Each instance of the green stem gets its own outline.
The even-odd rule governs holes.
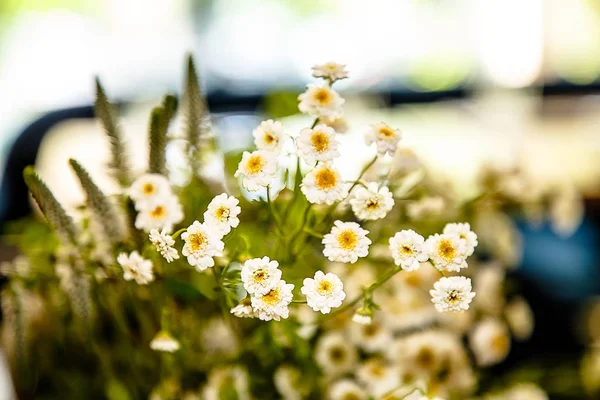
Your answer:
[[[170,236],[174,239],[175,239],[181,235],[181,234],[187,230],[187,227],[185,228],[180,229],[177,231],[172,235]]]
[[[325,236],[324,235],[320,233],[315,231],[308,227],[304,227],[303,230],[306,233],[314,237],[321,239]]]
[[[302,304],[306,304],[308,302],[305,300],[292,300],[292,303]]]
[[[446,277],[446,276],[443,272],[443,271],[437,268],[434,263],[430,260],[428,260],[431,265],[435,270],[439,272],[442,277]]]
[[[267,186],[266,191],[267,189],[267,204],[268,202],[269,209],[272,215],[276,225],[276,227],[280,235],[283,235],[283,231],[281,223],[281,221],[272,201],[271,202],[270,191],[270,186]]]

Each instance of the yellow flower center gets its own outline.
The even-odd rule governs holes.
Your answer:
[[[144,184],[142,190],[145,195],[150,195],[154,193],[155,192],[155,188],[153,184],[149,183],[145,183],[147,184]]]
[[[156,206],[151,212],[151,217],[157,219],[164,217],[166,213],[166,209],[162,206]]]
[[[268,293],[261,297],[261,300],[265,303],[271,306],[273,306],[280,302],[280,292],[279,288],[275,288],[271,290]]]
[[[352,230],[345,230],[338,234],[337,239],[339,246],[347,250],[351,250],[355,248],[358,242],[358,238],[356,233]]]
[[[508,349],[510,343],[507,335],[499,334],[492,339],[491,344],[492,349],[496,351],[497,353],[502,354],[506,353]]]
[[[415,360],[417,365],[424,369],[430,369],[433,365],[435,360],[435,356],[433,352],[430,348],[421,348],[417,354],[417,355]]]
[[[251,174],[255,174],[259,173],[265,164],[265,162],[261,156],[257,154],[249,157],[247,161],[247,169]]]
[[[394,137],[395,136],[395,132],[390,128],[386,126],[379,129],[379,134],[385,137],[390,138]]]
[[[447,261],[453,261],[456,256],[456,250],[452,245],[452,243],[448,240],[444,239],[439,242],[438,247],[438,252],[439,256],[443,258]]]
[[[380,362],[376,362],[369,369],[372,374],[377,377],[381,377],[385,376],[385,366]]]
[[[327,168],[321,168],[315,175],[315,182],[317,187],[322,190],[332,189],[337,183],[337,178],[335,172]]]
[[[344,348],[340,346],[335,346],[330,349],[330,356],[333,362],[338,363],[340,363],[344,361],[346,357],[346,352]]]
[[[216,211],[216,216],[219,221],[223,221],[227,220],[230,214],[230,209],[224,206],[220,206]]]
[[[262,270],[257,270],[254,275],[254,280],[257,282],[262,282],[267,279],[268,275],[265,271],[261,269]]]
[[[271,144],[277,141],[275,137],[269,133],[266,133],[264,139],[265,143],[267,144]]]
[[[404,245],[400,247],[400,254],[404,256],[409,256],[413,254],[414,253],[412,248],[411,247],[407,245]]]
[[[366,208],[369,210],[377,210],[375,209],[379,208],[379,204],[378,200],[373,198],[374,199],[371,199],[367,200],[366,204]]]
[[[205,245],[207,241],[205,236],[199,233],[195,233],[188,236],[188,241],[190,248],[191,246],[192,251],[197,251],[203,248]]]
[[[460,302],[462,298],[459,291],[455,290],[450,290],[452,291],[448,292],[447,299],[446,299],[448,303],[454,304]]]
[[[320,103],[321,105],[325,105],[330,102],[332,96],[328,90],[323,88],[319,88],[314,94],[314,99]]]
[[[314,149],[318,152],[321,153],[328,150],[329,148],[329,138],[325,133],[318,131],[317,131],[312,134],[311,139],[311,144]]]
[[[320,293],[318,294],[325,295],[330,294],[332,289],[332,285],[331,282],[327,281],[321,281],[318,286],[317,291]]]
[[[367,337],[372,337],[376,335],[379,331],[380,329],[378,325],[374,324],[368,324],[370,325],[365,325],[363,329],[364,335]]]
[[[361,400],[362,397],[361,397],[355,393],[349,392],[350,393],[345,393],[343,397],[342,396],[342,400]]]

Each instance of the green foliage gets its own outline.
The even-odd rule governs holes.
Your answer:
[[[88,204],[96,216],[98,221],[103,227],[107,238],[114,243],[118,243],[124,240],[125,234],[122,228],[119,217],[110,201],[94,182],[87,171],[74,159],[70,159],[69,163],[77,176],[86,195]]]
[[[167,140],[167,132],[169,124],[177,109],[177,99],[171,95],[167,95],[164,99],[162,105],[154,108],[151,113],[149,131],[149,143],[150,147],[149,156],[149,173],[166,174],[166,159],[165,155]]]
[[[78,232],[72,219],[66,212],[57,200],[53,194],[39,177],[32,166],[28,166],[24,171],[24,179],[33,197],[47,220],[54,228],[58,232],[62,239],[67,241],[76,246]]]
[[[117,125],[117,119],[114,111],[114,107],[110,104],[99,79],[96,79],[96,88],[95,115],[100,121],[110,142],[111,148],[111,160],[109,167],[113,175],[122,186],[128,186],[130,182],[129,171],[129,164],[126,155],[125,145],[121,134]]]

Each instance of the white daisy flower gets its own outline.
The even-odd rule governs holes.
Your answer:
[[[204,222],[222,234],[222,236],[228,234],[231,230],[239,225],[239,221],[238,216],[242,209],[238,206],[239,200],[233,196],[229,196],[225,193],[215,196],[208,206],[207,210],[204,214]]]
[[[346,65],[333,62],[326,62],[328,63],[313,66],[312,69],[313,71],[312,76],[318,78],[323,78],[328,80],[332,83],[338,80],[344,79],[348,78],[348,72],[346,69]]]
[[[274,288],[281,279],[282,273],[278,268],[279,264],[276,260],[271,261],[268,256],[266,257],[247,260],[241,270],[241,279],[247,292],[252,295],[264,295]]]
[[[199,271],[203,271],[209,267],[214,266],[214,262],[213,257],[222,255],[224,244],[220,237],[220,233],[197,221],[194,221],[181,236],[185,243],[182,250],[182,254],[187,258],[189,264],[193,266]]]
[[[430,290],[430,294],[432,297],[432,301],[439,312],[452,311],[463,311],[468,309],[471,302],[476,293],[471,292],[471,280],[468,278],[460,276],[453,276],[455,277],[442,278],[434,284],[434,289]]]
[[[182,221],[184,216],[182,208],[178,198],[174,195],[170,195],[155,199],[152,203],[146,203],[144,207],[139,210],[135,222],[135,228],[148,232],[153,229],[159,229],[167,231],[171,231],[174,225]]]
[[[378,154],[383,155],[387,153],[391,156],[393,156],[397,148],[399,142],[402,137],[401,131],[397,129],[395,130],[389,127],[386,123],[381,122],[370,127],[365,134],[365,142],[368,146],[375,142],[376,144]]]
[[[377,322],[375,322],[368,324],[349,324],[349,336],[352,343],[363,350],[368,353],[383,352],[391,346],[392,342],[392,333],[381,324]]]
[[[339,144],[336,138],[337,133],[334,129],[321,123],[313,128],[306,128],[301,131],[296,141],[299,153],[302,158],[307,164],[312,165],[318,162],[327,162],[332,160],[340,155],[338,148]]]
[[[319,311],[324,314],[330,313],[331,309],[339,307],[346,296],[343,290],[343,284],[339,277],[332,273],[325,274],[321,271],[317,271],[314,276],[314,279],[310,278],[305,278],[300,292],[305,295],[307,299],[307,304],[315,311]]]
[[[497,364],[504,360],[508,354],[510,349],[511,343],[509,332],[505,324],[496,319],[488,317],[477,324],[473,329],[469,337],[469,344],[475,356],[478,366],[488,366]]]
[[[289,315],[288,305],[292,302],[293,296],[292,291],[295,285],[291,284],[287,284],[284,280],[279,280],[268,292],[263,295],[257,294],[252,297],[251,302],[253,308],[258,314],[258,318],[265,321],[273,320],[278,321],[282,318],[286,319]]]
[[[434,263],[435,267],[440,270],[453,271],[458,272],[460,269],[469,267],[466,261],[467,254],[466,243],[467,242],[456,235],[444,234],[435,234],[430,236],[425,243],[430,260]]]
[[[400,374],[397,367],[390,365],[380,358],[372,358],[365,361],[358,369],[356,373],[358,380],[364,384],[368,389],[369,393],[377,398],[379,398],[386,393],[395,389],[400,385]]]
[[[136,179],[132,184],[128,191],[129,197],[134,201],[136,209],[149,208],[150,206],[155,200],[170,196],[172,192],[170,184],[167,178],[160,174],[144,174]]]
[[[262,121],[258,127],[254,129],[253,134],[254,138],[254,142],[258,150],[264,150],[279,153],[285,142],[289,138],[285,134],[283,126],[281,122],[270,119],[265,121]]]
[[[152,350],[172,353],[180,349],[180,344],[175,338],[174,339],[168,331],[160,330],[155,336],[150,343],[150,346]]]
[[[370,232],[361,228],[360,225],[354,222],[343,222],[339,221],[335,221],[330,233],[325,235],[321,242],[325,245],[323,253],[330,261],[334,261],[350,263],[355,263],[359,257],[367,257],[368,251],[371,240],[366,235]]]
[[[466,255],[470,256],[474,253],[475,249],[478,244],[477,235],[471,231],[469,223],[448,223],[444,228],[443,233],[446,234],[459,236],[461,239],[465,240],[466,246]]]
[[[375,220],[384,218],[393,207],[395,203],[393,197],[393,196],[388,187],[383,187],[379,188],[377,182],[370,182],[365,187],[361,186],[356,189],[350,202],[353,211],[357,218],[363,220]]]
[[[253,318],[258,317],[251,305],[251,301],[249,297],[244,299],[237,305],[230,310],[230,313],[239,318]]]
[[[157,229],[152,229],[149,235],[149,239],[156,249],[165,259],[169,263],[176,259],[179,259],[179,255],[177,251],[173,246],[175,244],[175,240],[164,230],[160,231]]]
[[[419,269],[421,262],[427,261],[428,257],[424,238],[413,230],[402,230],[389,239],[389,248],[394,259],[395,264],[402,267],[405,271],[413,271]]]
[[[316,117],[321,117],[336,118],[341,116],[343,112],[342,108],[345,101],[340,95],[329,86],[326,82],[325,84],[319,85],[311,84],[307,85],[307,90],[298,96],[299,104],[298,108],[301,112],[310,114]]]
[[[327,376],[337,376],[344,375],[345,373],[354,371],[358,358],[356,348],[339,332],[331,331],[320,336],[316,344],[315,351],[315,360],[323,372]]]
[[[256,191],[260,189],[260,187],[266,187],[272,182],[277,172],[277,157],[275,153],[262,150],[258,150],[251,153],[246,151],[245,151],[234,175],[235,177],[242,176],[242,186],[249,191]]]
[[[346,198],[348,194],[348,190],[347,186],[343,181],[339,172],[332,166],[324,164],[318,166],[305,175],[301,185],[301,190],[309,202],[319,204],[325,203],[329,205]]]
[[[153,265],[151,261],[143,258],[137,251],[134,251],[128,255],[127,253],[120,253],[117,259],[118,264],[123,268],[124,273],[123,278],[128,281],[135,280],[137,284],[144,285],[154,280]]]
[[[354,381],[349,379],[342,379],[329,386],[328,391],[328,400],[367,400],[368,396],[366,392]]]

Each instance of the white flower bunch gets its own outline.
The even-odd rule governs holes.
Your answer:
[[[135,228],[148,232],[153,229],[162,230],[167,232],[172,230],[173,226],[182,221],[184,216],[181,205],[178,198],[173,192],[170,184],[167,178],[160,174],[144,174],[135,180],[128,191],[129,196],[134,202],[135,207],[138,212],[135,222]]]

